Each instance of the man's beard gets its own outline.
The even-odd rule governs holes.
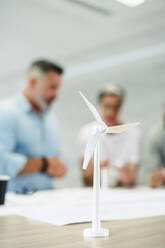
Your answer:
[[[38,94],[36,101],[39,107],[42,111],[46,111],[49,107],[50,109],[51,104],[52,106],[53,100],[49,101],[51,102],[46,102],[46,100],[45,100],[39,95]]]

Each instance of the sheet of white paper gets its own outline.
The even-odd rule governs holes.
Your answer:
[[[86,222],[91,221],[92,211],[92,189],[65,189],[63,190],[45,191],[36,193],[32,195],[25,196],[10,194],[12,195],[8,195],[7,200],[8,209],[12,209],[13,213],[25,216],[30,218],[57,225],[64,225],[74,223]],[[154,190],[126,189],[102,189],[101,196],[101,220],[117,220],[134,218],[154,216],[163,215],[165,214],[165,189]],[[1,208],[0,213],[1,215]]]

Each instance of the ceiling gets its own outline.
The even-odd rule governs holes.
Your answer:
[[[66,68],[74,66],[78,64],[87,63],[91,61],[109,56],[120,54],[127,51],[132,51],[154,45],[158,45],[164,41],[165,32],[163,32],[165,25],[164,10],[165,12],[165,1],[161,0],[148,0],[143,4],[135,8],[130,8],[114,0],[102,0],[100,5],[100,0],[90,0],[85,2],[96,5],[110,11],[111,15],[105,15],[77,5],[68,0],[30,0],[26,1],[18,0],[3,0],[0,4],[0,28],[1,32],[0,61],[0,79],[4,79],[10,75],[13,76],[20,74],[26,67],[30,61],[37,57],[48,57],[59,61],[64,64]]]

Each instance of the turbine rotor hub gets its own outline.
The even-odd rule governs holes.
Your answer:
[[[98,132],[103,133],[106,131],[107,127],[106,125],[99,125],[96,129]]]

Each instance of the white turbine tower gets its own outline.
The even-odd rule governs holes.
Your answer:
[[[86,147],[83,165],[83,169],[87,169],[88,164],[92,157],[92,156],[94,152],[94,167],[93,188],[93,203],[92,224],[92,228],[85,229],[84,232],[84,236],[87,237],[104,237],[109,236],[109,230],[101,228],[100,219],[100,154],[99,143],[99,139],[102,134],[115,133],[120,133],[130,128],[136,127],[139,123],[133,123],[122,125],[109,127],[104,123],[96,109],[87,99],[81,92],[79,92],[81,96],[92,113],[98,124],[95,129],[92,137],[89,141]]]

